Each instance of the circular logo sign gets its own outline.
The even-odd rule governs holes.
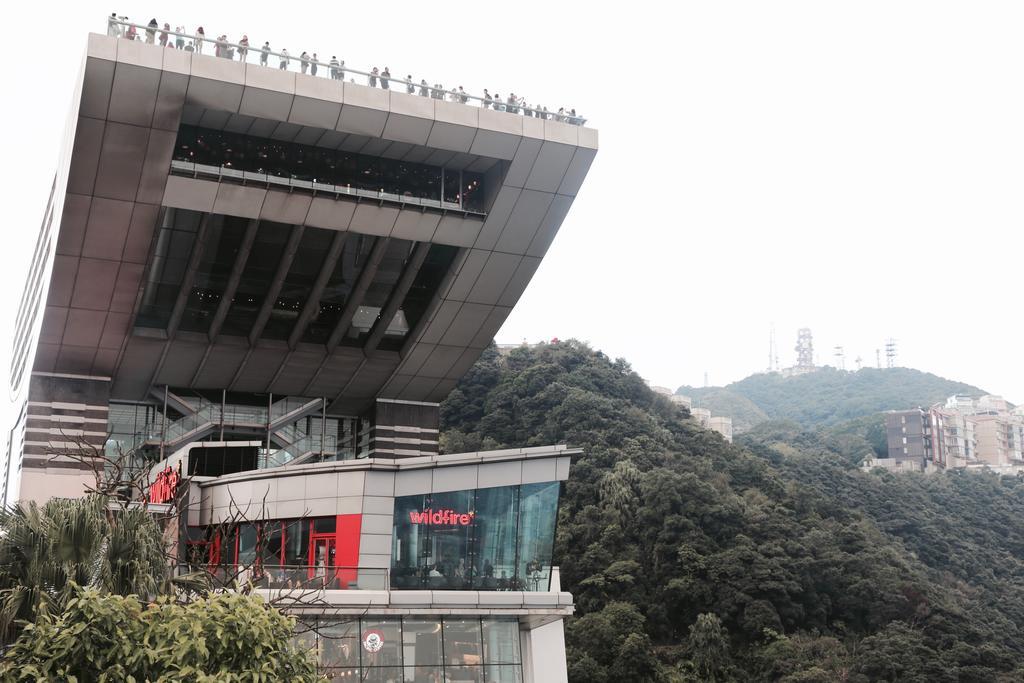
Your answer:
[[[377,653],[384,647],[384,639],[383,634],[380,630],[374,629],[370,629],[363,632],[362,637],[362,645],[365,650],[370,653]]]

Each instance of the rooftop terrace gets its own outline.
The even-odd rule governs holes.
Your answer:
[[[547,107],[538,103],[529,103],[512,93],[503,98],[499,93],[490,94],[486,88],[481,93],[473,94],[463,90],[462,86],[447,89],[440,83],[430,83],[422,77],[418,83],[409,73],[404,77],[397,77],[389,72],[387,66],[382,73],[376,66],[366,70],[354,69],[332,56],[331,60],[316,59],[305,52],[295,55],[282,48],[280,52],[270,48],[268,41],[263,46],[253,45],[245,34],[239,42],[230,42],[224,34],[214,37],[199,26],[196,33],[188,34],[180,24],[172,31],[169,25],[140,24],[127,21],[127,17],[111,16],[107,20],[107,34],[118,38],[143,41],[149,44],[159,44],[168,48],[208,54],[221,58],[283,70],[299,69],[301,73],[333,80],[355,82],[356,76],[372,87],[401,90],[407,93],[515,114],[583,126],[588,121],[571,108],[560,107],[557,111],[549,111]]]

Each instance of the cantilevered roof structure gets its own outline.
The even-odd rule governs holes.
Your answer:
[[[490,342],[529,283],[568,212],[597,151],[597,132],[589,127],[428,97],[92,34],[70,120],[65,160],[59,168],[20,311],[11,372],[12,391],[17,395],[31,373],[109,379],[109,400],[143,400],[159,387],[326,397],[330,414],[358,415],[379,399],[436,402],[442,400]]]

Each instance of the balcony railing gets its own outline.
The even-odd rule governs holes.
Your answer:
[[[546,566],[525,576],[504,577],[480,576],[447,577],[442,575],[420,575],[407,570],[351,566],[275,565],[206,565],[182,564],[178,566],[178,575],[206,571],[215,586],[222,587],[237,584],[269,589],[302,591],[311,590],[448,590],[547,592],[551,590],[554,567]]]
[[[380,191],[374,191],[344,186],[307,181],[294,178],[277,176],[270,174],[236,170],[225,166],[215,166],[179,160],[171,160],[171,173],[197,178],[207,178],[239,183],[272,186],[321,194],[331,194],[341,197],[349,197],[367,199],[403,206],[407,205],[456,211],[460,211],[467,215],[486,216],[485,212],[469,210],[459,203],[412,197]]]
[[[212,54],[217,57],[265,67],[289,70],[298,66],[301,73],[342,81],[348,76],[355,75],[366,79],[368,86],[392,89],[409,94],[488,108],[513,114],[583,126],[588,121],[571,110],[562,108],[555,112],[548,111],[547,106],[526,103],[520,98],[499,99],[489,94],[473,94],[457,89],[445,89],[439,84],[428,84],[424,78],[418,83],[409,79],[350,68],[342,62],[332,63],[252,45],[247,45],[213,38],[205,34],[191,34],[129,22],[112,16],[107,18],[107,34],[118,38],[140,40],[153,44],[179,48],[198,53]]]

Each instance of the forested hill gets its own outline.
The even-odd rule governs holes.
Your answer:
[[[826,426],[888,410],[931,405],[957,393],[979,395],[986,393],[979,388],[909,368],[874,369],[864,368],[855,372],[847,372],[827,367],[814,372],[792,377],[766,373],[756,374],[724,387],[699,388],[683,386],[676,392],[692,397],[695,405],[711,409],[713,413],[732,417],[736,431],[742,432],[767,419],[792,420],[804,426]]]
[[[562,569],[562,585],[576,596],[577,613],[566,629],[571,683],[737,681],[831,682],[908,681],[927,683],[1024,681],[1024,484],[997,476],[942,474],[923,477],[864,473],[852,467],[842,441],[828,442],[793,423],[768,423],[734,446],[696,425],[682,409],[650,391],[629,366],[572,341],[512,351],[507,357],[488,350],[442,407],[442,445],[448,452],[557,443],[581,446],[560,506],[556,558]]]

